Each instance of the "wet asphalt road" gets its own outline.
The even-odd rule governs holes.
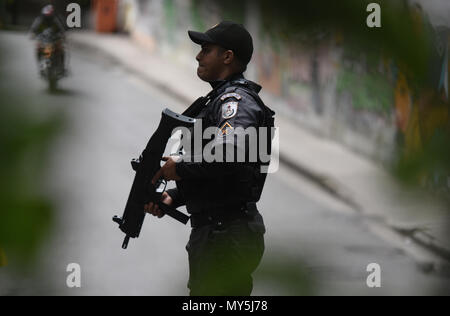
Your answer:
[[[182,106],[179,102],[126,71],[102,54],[72,49],[70,53],[71,76],[61,81],[60,88],[56,93],[49,93],[44,82],[38,78],[33,52],[33,43],[22,33],[0,33],[0,41],[6,48],[8,63],[1,68],[1,85],[8,88],[18,98],[25,98],[31,111],[37,115],[44,115],[55,112],[62,113],[67,123],[64,133],[59,137],[52,151],[51,167],[45,187],[52,194],[57,210],[57,220],[52,237],[46,244],[33,273],[11,274],[12,267],[0,269],[0,294],[101,295],[188,295],[186,286],[188,275],[187,254],[184,248],[189,236],[189,228],[169,218],[158,220],[148,216],[140,238],[131,241],[127,251],[121,250],[123,235],[111,220],[113,215],[121,215],[133,178],[129,160],[138,156],[156,127],[164,106],[180,112]],[[365,220],[282,165],[277,173],[269,175],[259,208],[266,222],[266,252],[260,267],[255,274],[254,295],[295,295],[302,294],[335,295],[402,295],[433,294],[448,281],[422,272],[411,258],[371,232]],[[71,263],[77,263],[81,266],[82,287],[73,289],[66,287],[67,267]],[[381,288],[370,288],[365,284],[369,273],[365,270],[369,263],[378,263],[381,268]]]

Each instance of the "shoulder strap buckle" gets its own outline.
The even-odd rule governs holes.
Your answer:
[[[241,79],[237,79],[233,81],[232,80],[232,84],[236,84],[240,85],[247,86],[249,85],[247,80],[240,78]]]

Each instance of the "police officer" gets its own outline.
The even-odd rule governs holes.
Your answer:
[[[243,74],[253,54],[253,44],[251,35],[241,24],[224,21],[204,33],[189,31],[189,36],[193,42],[201,46],[201,50],[196,58],[199,64],[197,74],[201,80],[209,82],[213,89],[206,97],[202,97],[194,103],[199,109],[195,117],[202,120],[202,128],[214,127],[218,130],[214,136],[216,145],[222,145],[225,152],[231,143],[236,152],[243,151],[246,159],[240,162],[213,162],[186,160],[186,156],[193,157],[193,153],[186,153],[182,156],[165,157],[166,162],[153,179],[153,183],[160,178],[177,181],[177,188],[165,191],[163,195],[163,202],[176,207],[185,205],[191,216],[192,231],[186,248],[188,252],[190,273],[189,280],[190,295],[232,295],[247,296],[251,294],[253,286],[252,274],[259,264],[264,251],[264,238],[265,228],[262,217],[257,209],[256,204],[261,195],[266,176],[261,167],[263,163],[260,159],[252,162],[248,159],[249,143],[239,148],[236,141],[237,129],[272,127],[274,113],[259,99],[258,92],[262,89],[259,85],[244,78]],[[157,206],[151,203],[145,206],[146,211],[158,217],[164,216]],[[271,138],[267,144],[270,149]]]
[[[53,32],[59,34],[64,35],[65,31],[64,25],[56,14],[55,10],[53,5],[50,4],[43,7],[40,14],[34,21],[31,27],[31,33],[35,35],[39,35],[41,33],[46,29],[51,28]]]

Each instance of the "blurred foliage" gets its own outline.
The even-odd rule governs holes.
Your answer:
[[[245,12],[246,10],[242,8],[243,4],[243,1],[237,0],[230,0],[226,1],[223,1],[219,2],[220,7],[223,14],[223,19],[225,20],[229,20],[234,21],[238,23],[243,23],[245,19]]]
[[[317,295],[317,286],[316,281],[319,276],[312,273],[307,267],[302,259],[294,258],[288,253],[280,252],[264,259],[264,263],[256,270],[255,277],[259,283],[273,289],[273,292],[282,293],[279,295],[296,296],[312,296]]]
[[[338,33],[344,40],[346,45],[351,45],[354,50],[365,52],[384,54],[392,58],[406,69],[409,76],[408,79],[414,82],[416,86],[426,85],[428,72],[428,63],[431,53],[431,26],[425,23],[424,27],[418,24],[416,14],[417,8],[406,1],[400,0],[383,0],[377,1],[381,7],[381,28],[367,28],[366,20],[370,13],[366,9],[371,0],[343,0],[337,1],[315,0],[288,0],[277,2],[266,0],[261,0],[262,12],[262,19],[265,33],[270,34],[274,37],[293,42],[305,42],[314,44],[327,38],[335,37]]]
[[[213,13],[219,12],[222,20],[234,21],[238,23],[244,23],[245,19],[246,5],[246,1],[239,0],[217,1],[212,2],[211,0],[192,0],[190,8],[191,10],[191,18],[195,29],[200,30],[205,30],[213,26],[206,24],[210,21],[205,21],[202,16],[202,15],[207,7],[206,12],[215,14]]]
[[[393,173],[407,185],[411,185],[419,184],[423,187],[436,194],[450,203],[449,180],[450,182],[450,124],[445,128],[436,130],[431,139],[424,143],[423,147],[411,153],[405,154],[402,147],[399,149],[397,162],[393,166]]]
[[[7,259],[13,259],[23,266],[31,264],[38,251],[39,247],[48,235],[53,219],[53,209],[50,201],[45,196],[43,186],[45,182],[45,168],[52,140],[61,126],[60,118],[52,118],[40,119],[27,112],[27,101],[19,97],[20,85],[17,92],[7,91],[0,85],[0,175],[0,239],[0,247],[5,251]],[[8,61],[3,60],[0,46],[0,76],[4,77],[1,65]]]

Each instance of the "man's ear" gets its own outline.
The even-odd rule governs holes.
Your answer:
[[[226,52],[225,50],[223,57],[224,55],[224,64],[228,65],[232,64],[232,63],[234,60],[234,52],[231,50],[227,50]]]

